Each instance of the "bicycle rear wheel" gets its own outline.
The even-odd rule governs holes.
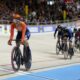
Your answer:
[[[24,47],[24,55],[23,53],[24,57],[24,63],[26,71],[30,70],[32,63],[32,58],[31,51],[28,51],[26,47]]]
[[[20,69],[21,59],[21,52],[19,48],[15,47],[14,47],[11,54],[11,61],[12,67],[14,71],[18,71]]]

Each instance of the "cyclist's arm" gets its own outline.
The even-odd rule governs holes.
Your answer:
[[[54,38],[58,30],[57,27],[54,33]]]
[[[14,35],[14,27],[11,23],[10,35],[10,40],[12,40]]]
[[[22,36],[21,41],[23,42],[25,40],[25,36],[26,28],[26,24],[23,24],[22,27]]]

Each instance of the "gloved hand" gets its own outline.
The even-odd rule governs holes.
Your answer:
[[[8,40],[8,45],[12,45],[12,40]]]
[[[21,44],[24,45],[24,40],[21,40]]]

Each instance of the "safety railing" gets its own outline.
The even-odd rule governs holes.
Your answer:
[[[73,29],[76,27],[76,28],[80,28],[80,20],[76,20],[72,21],[65,21],[64,23],[62,22],[57,21],[53,23],[54,22],[50,23],[46,23],[42,22],[44,23],[36,22],[36,24],[31,23],[33,22],[28,23],[28,26],[27,26],[29,29],[31,33],[39,33],[52,32],[55,30],[58,25],[62,25],[63,27],[67,27]],[[3,35],[8,35],[9,37],[10,31],[10,21],[8,20],[0,20],[0,33],[1,37]],[[17,31],[15,29],[15,35]]]
[[[58,24],[56,25],[61,24],[65,24],[65,22],[68,26],[68,23],[73,23],[73,21],[75,25],[80,25],[79,23],[80,21],[79,19],[74,19],[76,20],[64,20],[66,21],[61,20],[53,21],[55,22],[49,21],[45,22],[41,22],[35,21],[37,22],[31,22],[27,21],[27,23],[26,21],[27,25],[51,25]],[[10,24],[12,22],[9,20],[0,20],[0,24]]]

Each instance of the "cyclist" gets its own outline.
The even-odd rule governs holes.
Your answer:
[[[80,40],[80,28],[79,28],[75,35],[77,38],[78,36]]]
[[[63,35],[62,35],[63,44],[62,44],[62,50],[64,46],[64,44],[67,44],[67,42],[69,40],[69,49],[67,48],[68,49],[68,53],[69,53],[71,59],[74,53],[73,49],[72,40],[71,39],[73,37],[73,34],[72,31],[70,29],[67,29],[67,28],[63,29]],[[68,46],[67,47],[68,47]]]
[[[75,43],[75,47],[77,42],[77,41],[79,37],[80,33],[79,29],[77,29],[77,32],[76,30],[74,38]]]
[[[68,29],[65,28],[65,27],[61,30],[63,31],[62,38],[62,49],[63,47],[63,43],[67,43],[68,37],[69,39]]]
[[[54,36],[54,38],[56,34],[58,31],[58,39],[62,34],[62,29],[61,31],[62,27],[61,25],[58,25],[56,29],[55,28]]]
[[[65,27],[63,29],[63,36],[62,34],[63,38],[65,37],[70,41],[68,42],[72,42],[73,32],[72,30]],[[65,36],[65,34],[66,34],[66,35]]]
[[[62,26],[60,25],[59,24],[55,30],[54,34],[54,38],[56,34],[58,31],[57,38],[58,38],[57,43],[59,43],[59,46],[62,46],[60,45],[60,41],[62,38],[62,33],[63,35],[62,30]]]
[[[14,35],[14,29],[18,30],[17,31],[16,42],[16,44],[18,40],[21,40],[21,44],[25,45],[27,49],[28,53],[26,52],[28,55],[31,55],[31,52],[29,46],[28,40],[30,37],[30,33],[28,29],[26,24],[22,21],[20,20],[21,16],[17,14],[16,13],[13,17],[13,22],[11,23],[10,36],[9,40],[8,41],[8,45],[11,45],[12,43],[12,42]]]
[[[80,27],[75,34],[75,43],[76,45],[78,38],[80,41]]]

